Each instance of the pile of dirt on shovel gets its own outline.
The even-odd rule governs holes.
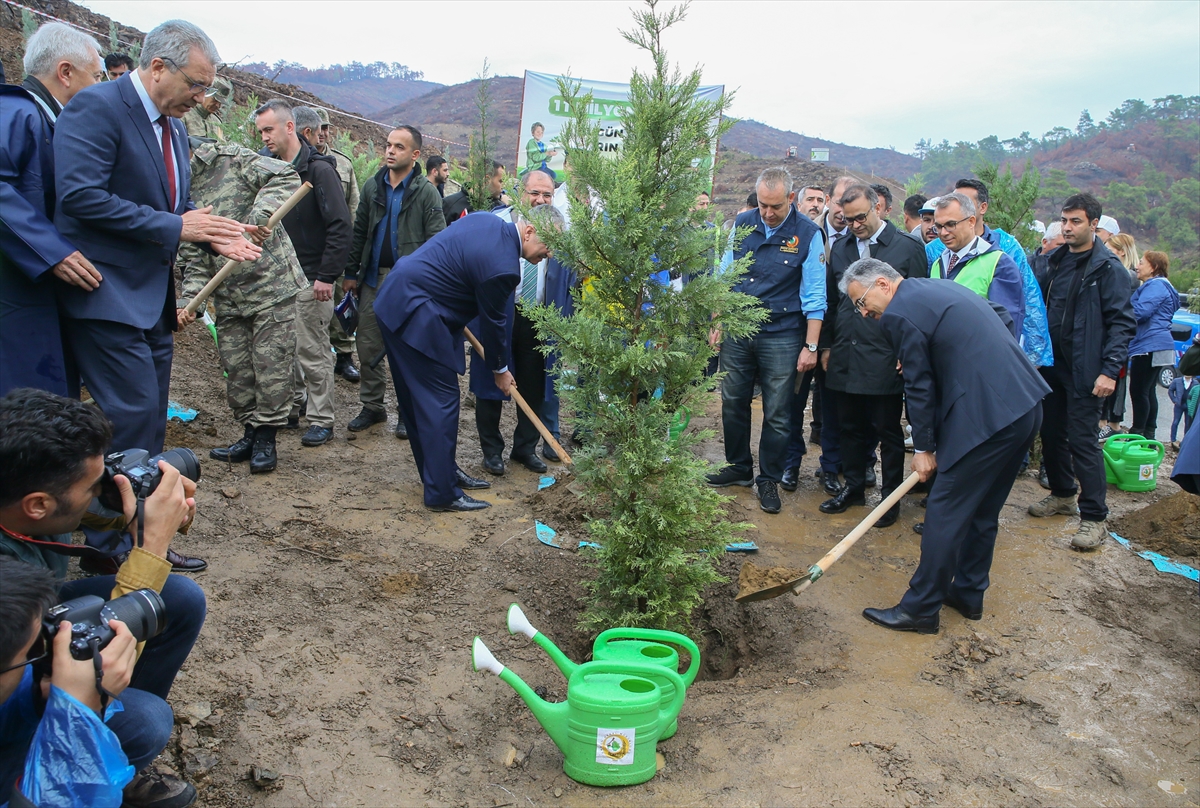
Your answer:
[[[610,512],[606,502],[590,503],[577,493],[582,491],[582,483],[567,476],[556,483],[529,496],[528,503],[535,518],[559,531],[583,531],[583,526],[592,519],[605,517]]]
[[[1137,511],[1131,512],[1111,522],[1112,531],[1145,549],[1155,551],[1172,558],[1191,558],[1200,557],[1200,498],[1182,491],[1171,496],[1161,499]]]

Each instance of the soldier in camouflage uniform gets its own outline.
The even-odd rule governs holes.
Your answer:
[[[250,238],[262,244],[263,252],[257,262],[241,264],[210,296],[216,308],[219,351],[227,379],[227,398],[237,420],[244,425],[244,436],[228,448],[214,448],[209,455],[215,459],[230,462],[250,461],[250,473],[268,472],[276,469],[276,430],[286,425],[292,404],[296,335],[296,295],[308,285],[290,240],[282,225],[268,232],[264,226],[271,215],[301,186],[299,176],[289,163],[266,157],[232,143],[219,144],[192,138],[191,179],[192,197],[198,206],[214,206],[214,213],[260,227]],[[182,311],[226,261],[185,243],[178,253],[184,282],[178,305]],[[181,313],[181,326],[195,318]]]
[[[306,138],[311,146],[320,154],[333,157],[336,161],[336,168],[341,181],[352,219],[357,210],[360,195],[358,182],[350,157],[331,148],[328,113],[324,110],[310,107],[298,107],[294,111],[297,132]],[[337,318],[331,318],[329,329],[330,341],[336,353],[334,374],[354,383],[360,382],[360,373],[353,363],[354,336],[346,334]]]
[[[189,136],[207,138],[222,143],[227,139],[222,129],[224,124],[222,116],[232,102],[233,92],[232,84],[226,78],[218,76],[200,104],[185,113],[182,120],[185,124]]]

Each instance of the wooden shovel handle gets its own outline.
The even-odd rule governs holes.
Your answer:
[[[534,425],[543,438],[566,464],[572,465],[573,461],[571,457],[553,436],[521,395],[514,382],[510,390],[510,394],[513,399]],[[482,345],[469,329],[464,327],[463,332],[471,346],[481,359],[486,359]]]

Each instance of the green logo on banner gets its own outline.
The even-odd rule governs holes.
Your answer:
[[[623,100],[594,99],[588,109],[588,117],[604,120],[618,120],[623,110],[629,106],[630,102]],[[549,114],[560,117],[567,117],[571,116],[570,103],[560,95],[553,95],[548,102],[548,110]]]

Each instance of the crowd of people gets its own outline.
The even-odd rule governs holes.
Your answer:
[[[61,22],[44,25],[27,40],[24,83],[2,86],[0,192],[0,791],[0,801],[182,807],[195,800],[195,788],[150,766],[171,733],[170,688],[205,619],[205,594],[189,577],[207,562],[171,551],[171,538],[193,522],[195,483],[164,461],[154,494],[138,499],[126,478],[104,466],[110,450],[163,451],[175,331],[195,322],[194,304],[227,261],[237,266],[210,296],[229,405],[242,436],[209,455],[266,474],[278,468],[278,431],[302,428],[301,446],[325,445],[337,429],[335,379],[358,383],[360,410],[344,427],[358,433],[389,421],[384,395],[390,380],[398,406],[393,434],[409,441],[429,510],[467,512],[489,506],[466,492],[491,487],[456,462],[465,335],[474,347],[470,382],[485,473],[506,474],[502,403],[519,389],[530,410],[520,409],[506,459],[538,474],[560,458],[530,413],[561,441],[553,368],[525,307],[554,305],[570,316],[581,277],[551,255],[538,230],[570,227],[570,199],[596,201],[547,168],[541,124],[533,126],[515,205],[505,195],[506,167],[493,162],[487,177],[491,209],[472,213],[468,193],[444,194],[450,166],[442,156],[424,157],[421,131],[407,123],[390,129],[381,167],[360,185],[350,158],[334,149],[327,112],[273,98],[253,112],[264,149],[256,152],[226,139],[223,116],[233,94],[212,41],[195,25],[174,19],[148,33],[136,63]],[[757,299],[769,315],[756,335],[735,339],[711,333],[721,372],[721,413],[726,463],[707,478],[711,486],[753,486],[765,513],[782,511],[780,490],[795,491],[808,442],[819,447],[820,514],[863,508],[878,482],[885,498],[904,482],[906,449],[928,496],[919,568],[898,606],[864,611],[866,618],[892,629],[936,633],[943,604],[980,620],[1001,508],[1040,433],[1047,497],[1028,506],[1031,516],[1079,515],[1071,546],[1088,551],[1103,543],[1108,512],[1101,441],[1120,426],[1128,386],[1135,434],[1156,435],[1158,369],[1175,361],[1169,321],[1179,304],[1163,252],[1144,253],[1086,192],[1069,197],[1031,256],[1011,234],[988,225],[989,188],[977,179],[962,179],[941,197],[904,200],[902,228],[891,221],[892,191],[851,177],[796,190],[788,170],[764,170],[734,224],[741,236],[712,269],[753,258],[734,288]],[[41,625],[47,605],[82,594],[113,598],[145,587],[159,593],[170,618],[165,631],[139,645],[118,620],[111,645],[94,665],[71,657],[61,630],[51,643]],[[1192,429],[1200,388],[1188,375],[1170,389],[1185,431],[1175,478],[1195,493],[1200,473],[1200,431]],[[89,787],[45,775],[50,760],[89,768]],[[751,444],[752,399],[763,402],[756,466]],[[93,499],[105,484],[120,492],[120,512]],[[70,555],[93,577],[63,583]],[[310,186],[275,228],[271,214]],[[32,671],[48,659],[53,673],[39,683]],[[681,287],[689,280],[664,270],[663,282]],[[898,503],[876,525],[896,523]],[[86,544],[70,542],[76,528],[85,528]]]

